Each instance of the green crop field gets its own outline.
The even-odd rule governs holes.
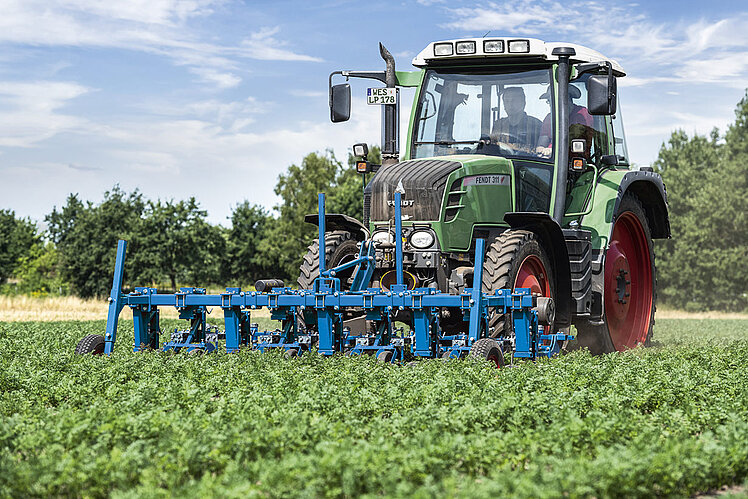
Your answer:
[[[384,366],[368,358],[321,358],[309,355],[290,361],[278,355],[247,352],[200,357],[130,352],[131,322],[122,321],[119,348],[111,358],[73,356],[73,348],[81,336],[103,330],[104,322],[0,323],[0,496],[236,496],[391,496],[536,497],[687,496],[736,483],[744,494],[748,465],[748,320],[658,320],[655,347],[595,358],[578,352],[552,360],[497,371],[474,361],[427,361],[413,367]]]

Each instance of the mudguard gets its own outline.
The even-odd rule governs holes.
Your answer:
[[[652,234],[653,239],[663,239],[670,238],[670,229],[667,202],[667,195],[665,186],[660,175],[651,171],[607,170],[599,175],[595,191],[593,205],[589,213],[581,218],[579,227],[592,232],[592,249],[597,252],[604,251],[608,245],[614,222],[614,216],[622,199],[626,192],[632,192],[637,195],[644,207]]]
[[[571,291],[571,277],[568,253],[563,233],[560,226],[549,214],[540,212],[511,212],[505,214],[504,219],[512,228],[528,230],[537,233],[544,247],[548,252],[552,262],[555,275],[556,293],[554,299],[556,307],[556,326],[562,328],[571,325],[572,300]]]
[[[356,241],[362,241],[368,239],[369,235],[368,229],[359,221],[352,217],[342,214],[325,214],[325,226],[327,231],[336,231],[341,230],[350,232]],[[317,226],[319,222],[317,214],[306,214],[304,220],[305,222]]]

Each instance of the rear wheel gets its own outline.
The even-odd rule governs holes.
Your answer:
[[[481,338],[472,345],[470,352],[471,357],[481,360],[486,360],[494,364],[499,369],[505,365],[503,353],[500,346],[496,340],[492,338]]]
[[[549,257],[539,241],[536,234],[530,231],[522,230],[508,230],[499,236],[490,244],[486,253],[482,282],[482,292],[492,294],[499,289],[506,289],[529,288],[533,294],[553,298],[555,291],[555,286]],[[509,316],[505,314],[490,313],[489,318],[489,329],[491,338],[511,334],[511,322]]]
[[[75,354],[82,355],[88,354],[99,355],[104,353],[104,347],[105,343],[103,335],[94,334],[90,334],[80,340],[75,349]]]
[[[622,199],[616,214],[614,224],[604,262],[604,285],[603,296],[604,308],[603,325],[595,326],[585,322],[577,325],[579,346],[588,348],[594,354],[630,349],[641,345],[650,346],[654,322],[656,289],[655,264],[652,238],[645,212],[638,198],[633,193],[626,193]]]

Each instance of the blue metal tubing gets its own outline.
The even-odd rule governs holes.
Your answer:
[[[425,309],[431,307],[458,307],[464,310],[471,310],[472,294],[451,295],[437,292],[431,288],[419,288],[412,290],[399,290],[394,287],[389,293],[374,287],[359,293],[346,292],[330,293],[316,293],[311,290],[293,290],[287,287],[280,293],[241,292],[236,294],[209,295],[205,294],[166,294],[150,293],[122,295],[123,305],[173,306],[178,308],[195,307],[239,307],[243,309],[269,308],[270,310],[286,307],[335,308],[361,307],[365,310],[384,307],[419,309]],[[507,293],[492,295],[485,295],[481,298],[487,308],[499,308],[500,314],[512,309],[518,310],[532,305],[532,297],[523,290],[515,290],[514,295],[507,289],[496,292],[508,291]]]
[[[318,193],[318,213],[319,245],[319,266],[320,276],[325,271],[326,265],[326,259],[325,236],[326,229],[325,222],[326,224],[325,213],[325,193]]]
[[[395,249],[396,273],[397,285],[403,285],[403,259],[402,236],[402,226],[401,203],[401,192],[395,192]]]
[[[351,261],[331,269],[323,271],[319,274],[324,277],[335,276],[333,274],[341,271],[358,265],[365,262],[370,261],[374,258],[368,255],[366,256],[360,256],[355,259]]]
[[[123,240],[119,240],[117,249],[114,273],[112,287],[110,292],[109,305],[106,330],[105,331],[105,342],[104,353],[109,356],[112,352],[116,338],[119,314],[125,305],[125,297],[121,291],[122,287],[127,241]]]

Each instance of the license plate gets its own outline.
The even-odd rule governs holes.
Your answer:
[[[370,105],[395,104],[397,103],[397,88],[388,88],[367,88],[367,103]]]

